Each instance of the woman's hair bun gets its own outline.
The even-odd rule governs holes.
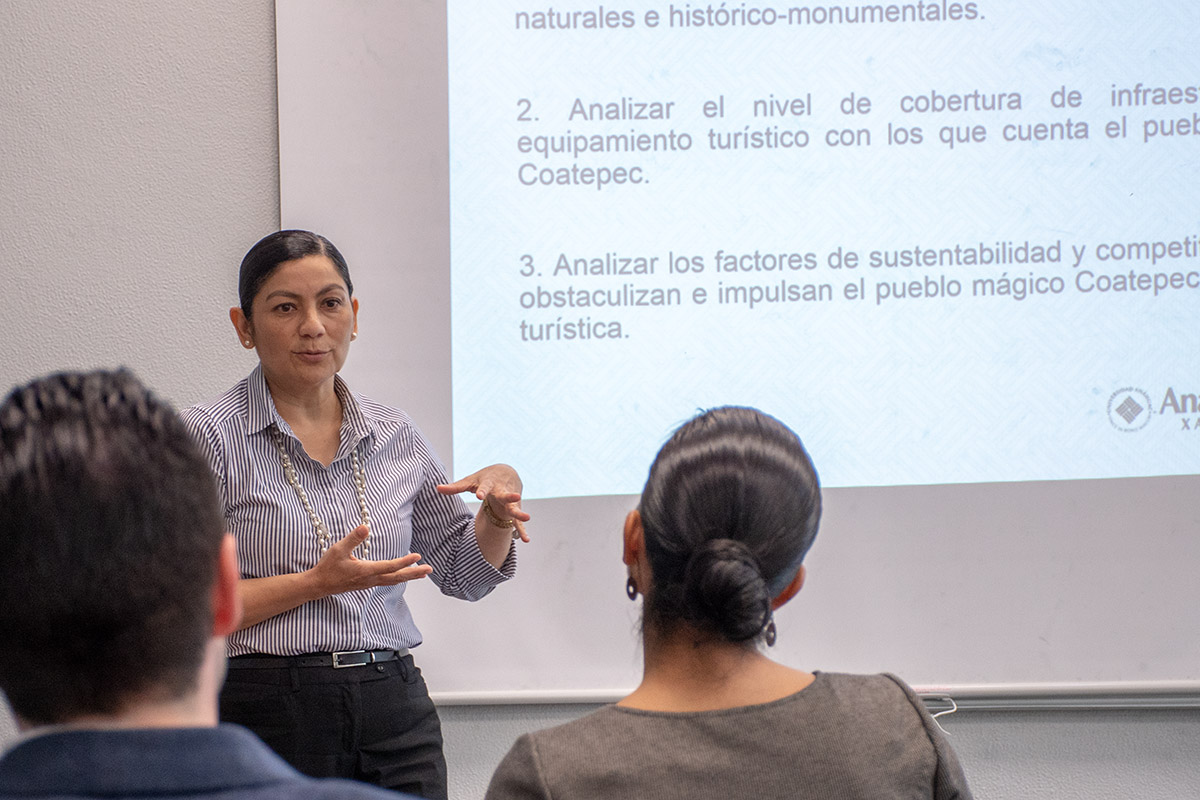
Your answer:
[[[638,507],[653,581],[645,594],[645,625],[666,634],[685,624],[701,634],[749,644],[769,623],[771,599],[780,595],[795,576],[818,529],[821,504],[818,476],[797,435],[778,420],[750,407],[721,407],[702,413],[681,426],[661,448],[652,466]]]
[[[691,554],[684,572],[683,584],[685,616],[692,617],[689,621],[701,628],[715,628],[728,641],[746,641],[759,635],[770,618],[770,595],[759,565],[748,547],[733,539],[719,538],[705,541]]]

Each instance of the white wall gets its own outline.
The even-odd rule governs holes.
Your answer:
[[[213,387],[235,383],[252,364],[237,346],[225,312],[236,300],[236,271],[242,255],[254,241],[277,226],[279,216],[273,12],[272,2],[164,3],[147,0],[88,2],[5,0],[0,7],[0,311],[5,334],[0,352],[0,383],[7,386],[50,370],[127,364],[174,402],[189,403],[214,395]]]
[[[240,378],[253,362],[235,346],[224,312],[235,300],[236,265],[248,246],[279,223],[273,3],[269,0],[218,0],[194,5],[143,0],[4,0],[0,5],[0,318],[3,322],[0,382],[5,387],[52,369],[127,364],[176,403],[191,403]],[[946,723],[980,798],[1171,798],[1195,795],[1200,782],[1200,710],[961,713]],[[588,709],[582,706],[445,707],[443,715],[454,798],[480,797],[494,765],[521,731],[569,720]],[[11,719],[0,717],[0,745],[12,739]]]

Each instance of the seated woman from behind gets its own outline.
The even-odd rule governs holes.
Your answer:
[[[970,798],[958,760],[919,699],[907,685],[893,676],[802,672],[774,662],[760,652],[759,643],[774,644],[773,611],[799,591],[806,572],[801,562],[816,534],[822,504],[814,466],[796,435],[779,421],[754,409],[729,407],[709,411],[684,424],[662,448],[652,466],[638,509],[629,513],[623,529],[629,597],[644,596],[643,622],[644,676],[639,688],[621,701],[568,724],[521,736],[497,769],[487,799],[667,798]]]

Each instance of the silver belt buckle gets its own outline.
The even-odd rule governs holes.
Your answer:
[[[340,657],[366,653],[369,651],[363,650],[357,651],[341,651],[332,653],[332,666],[336,669],[365,666],[369,663],[373,663],[374,659],[373,652],[369,661],[365,661],[352,663],[341,663]]]

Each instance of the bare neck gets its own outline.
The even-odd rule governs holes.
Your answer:
[[[340,426],[342,415],[341,401],[337,395],[333,378],[317,386],[298,388],[273,380],[267,375],[266,382],[277,411],[292,428],[334,424]]]
[[[328,466],[333,460],[339,448],[343,408],[332,378],[318,387],[297,391],[288,386],[273,383],[268,376],[267,384],[277,412],[289,425],[310,457]]]
[[[787,667],[769,659],[755,648],[706,637],[685,626],[670,635],[660,635],[647,630],[644,635],[644,672],[642,682],[634,692],[618,703],[623,706],[662,711],[699,711],[723,709],[770,702],[798,692],[813,682],[812,674]]]

